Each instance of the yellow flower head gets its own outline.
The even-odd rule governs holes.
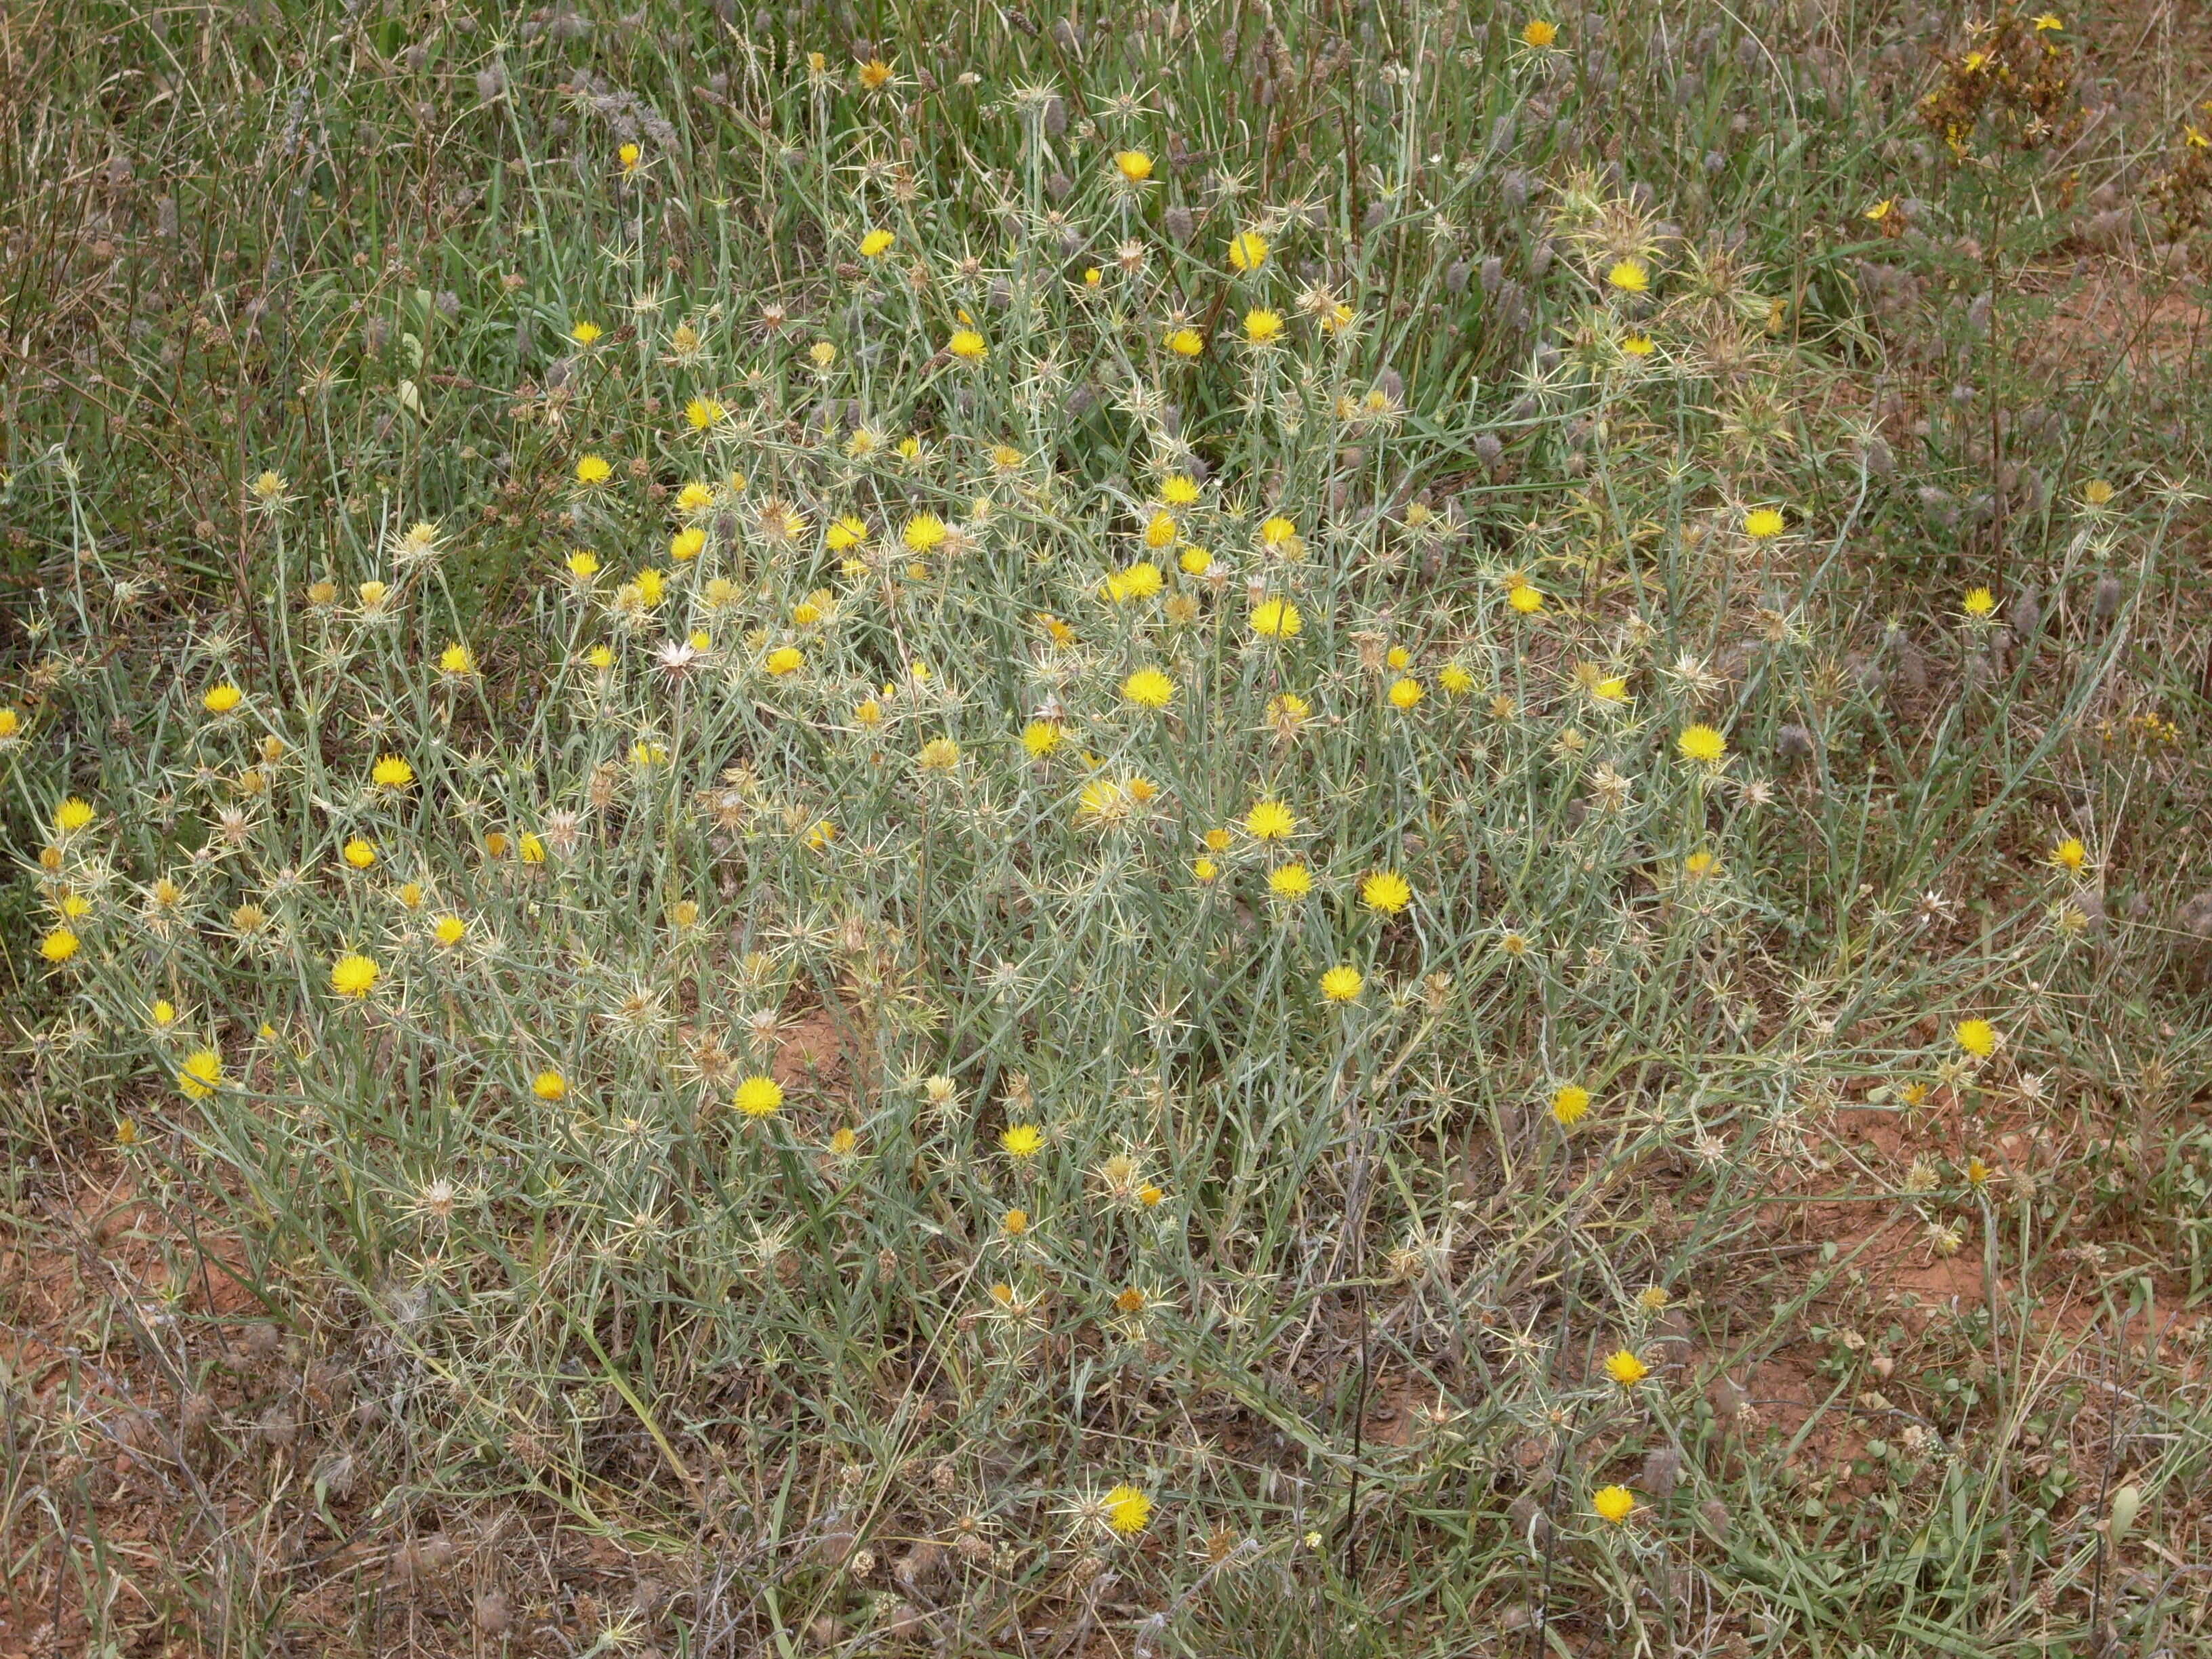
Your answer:
[[[1133,184],[1144,182],[1151,178],[1154,166],[1152,156],[1141,150],[1129,149],[1116,153],[1113,159],[1114,164],[1122,179]]]
[[[579,484],[586,488],[593,488],[605,483],[612,475],[612,465],[602,456],[595,453],[586,454],[578,460],[574,475]]]
[[[1358,969],[1349,965],[1338,965],[1327,969],[1321,977],[1320,988],[1325,999],[1333,1003],[1347,1004],[1358,999],[1364,984],[1364,978]]]
[[[1138,561],[1121,570],[1109,574],[1104,585],[1104,591],[1109,598],[1117,603],[1133,599],[1148,599],[1160,592],[1164,584],[1164,574],[1156,564],[1149,561]]]
[[[1303,628],[1303,618],[1297,606],[1288,599],[1267,599],[1254,606],[1249,619],[1255,633],[1267,638],[1288,639],[1296,637]]]
[[[1548,20],[1533,19],[1525,24],[1520,33],[1521,40],[1526,46],[1537,50],[1548,49],[1555,44],[1558,37],[1557,25]]]
[[[364,837],[356,836],[348,840],[342,848],[342,857],[346,864],[356,870],[363,870],[371,866],[375,861],[377,854],[374,844]]]
[[[1650,287],[1650,275],[1648,268],[1640,259],[1625,258],[1613,264],[1607,274],[1607,282],[1613,289],[1624,293],[1638,295],[1647,292]]]
[[[773,1078],[763,1074],[746,1077],[738,1085],[734,1095],[734,1104],[740,1113],[749,1118],[757,1119],[768,1117],[778,1112],[784,1102],[784,1090]]]
[[[1554,1092],[1552,1103],[1552,1111],[1555,1120],[1564,1127],[1571,1127],[1586,1115],[1592,1103],[1592,1097],[1588,1090],[1577,1085],[1565,1085]]]
[[[1255,804],[1245,817],[1245,830],[1256,840],[1269,842],[1285,839],[1295,830],[1297,820],[1291,810],[1281,803],[1272,800],[1261,800]]]
[[[1178,556],[1178,566],[1184,573],[1194,576],[1204,576],[1212,568],[1213,562],[1212,555],[1202,549],[1194,546],[1185,546]]]
[[[1276,897],[1291,901],[1303,899],[1311,892],[1313,883],[1310,870],[1303,862],[1294,861],[1273,869],[1268,877],[1269,888]]]
[[[1263,545],[1271,548],[1283,546],[1295,540],[1299,533],[1292,519],[1279,514],[1264,520],[1261,528],[1261,538]]]
[[[180,1091],[191,1099],[207,1099],[223,1084],[224,1075],[220,1055],[213,1049],[203,1048],[188,1055],[179,1068],[178,1085]]]
[[[1383,915],[1396,915],[1407,908],[1411,901],[1412,890],[1405,878],[1395,872],[1385,870],[1372,872],[1363,880],[1360,890],[1361,902],[1370,909]]]
[[[1159,512],[1152,515],[1146,527],[1144,538],[1148,547],[1157,550],[1175,544],[1179,533],[1179,526],[1172,514]]]
[[[765,659],[764,666],[769,674],[778,677],[787,676],[798,671],[804,664],[803,653],[796,647],[787,646],[772,650]]]
[[[465,645],[455,642],[444,648],[439,659],[439,666],[441,673],[453,677],[471,675],[477,668],[471,651]]]
[[[1200,489],[1197,483],[1188,476],[1178,473],[1169,476],[1164,482],[1162,488],[1162,499],[1171,507],[1182,507],[1195,504],[1200,498]]]
[[[950,534],[945,522],[934,514],[923,513],[910,517],[906,522],[902,532],[902,541],[909,550],[918,555],[927,555],[943,544]]]
[[[1602,1487],[1592,1496],[1593,1510],[1602,1519],[1615,1525],[1625,1523],[1637,1507],[1635,1498],[1627,1488],[1617,1485]]]
[[[1705,724],[1694,724],[1686,727],[1679,734],[1676,745],[1679,752],[1686,759],[1711,765],[1718,763],[1726,757],[1728,745],[1725,737],[1717,729]]]
[[[1008,1156],[1018,1161],[1025,1161],[1036,1156],[1043,1144],[1042,1132],[1036,1126],[1024,1123],[1010,1125],[1002,1131],[999,1138],[999,1145]]]
[[[1770,507],[1761,507],[1750,511],[1744,520],[1743,529],[1746,535],[1755,540],[1768,540],[1781,536],[1786,526],[1785,516],[1778,510]]]
[[[587,320],[579,320],[571,330],[571,338],[581,346],[589,347],[602,337],[603,331],[597,324]]]
[[[557,1102],[565,1098],[568,1092],[569,1085],[561,1073],[550,1069],[539,1072],[533,1079],[532,1085],[533,1094],[540,1099],[549,1102]]]
[[[1117,1535],[1132,1537],[1142,1533],[1149,1523],[1152,1510],[1152,1501],[1148,1496],[1133,1486],[1121,1484],[1110,1489],[1104,1496],[1103,1509],[1108,1524]]]
[[[1154,668],[1145,668],[1134,672],[1125,679],[1121,688],[1123,697],[1141,708],[1156,710],[1164,708],[1172,702],[1176,690],[1175,682],[1164,672]]]
[[[572,575],[582,580],[588,580],[597,574],[601,568],[601,563],[596,554],[590,550],[579,548],[571,551],[565,561],[567,568]]]
[[[963,328],[954,331],[948,340],[945,349],[954,357],[970,362],[979,361],[986,356],[988,349],[985,340],[980,333],[971,329]]]
[[[1632,1351],[1623,1348],[1614,1352],[1604,1362],[1606,1372],[1614,1382],[1625,1389],[1636,1387],[1649,1373],[1649,1367]]]
[[[398,789],[409,787],[415,780],[414,769],[407,761],[398,756],[387,754],[380,757],[372,768],[372,780],[379,787]]]
[[[633,141],[620,145],[617,153],[617,159],[624,172],[633,171],[640,165],[641,159],[641,148]]]
[[[226,681],[210,688],[204,696],[203,705],[208,713],[218,715],[228,713],[238,707],[243,697],[241,689]]]
[[[682,563],[696,559],[704,549],[706,539],[705,531],[698,526],[690,526],[678,532],[671,538],[668,551],[672,562]]]
[[[1544,597],[1540,591],[1524,581],[1516,581],[1508,588],[1508,602],[1513,610],[1522,615],[1533,615],[1541,611],[1544,605]]]
[[[895,234],[889,229],[878,228],[869,230],[862,238],[858,248],[862,256],[872,259],[879,258],[890,251],[896,240]]]
[[[1179,356],[1192,360],[1202,354],[1204,348],[1204,337],[1195,329],[1183,327],[1170,331],[1164,342],[1170,350]]]
[[[1991,590],[1985,586],[1978,586],[1968,591],[1962,600],[1962,610],[1971,618],[1979,620],[1991,616],[1996,608],[1996,600]]]
[[[1255,307],[1247,312],[1243,319],[1246,339],[1253,344],[1267,344],[1276,340],[1283,332],[1285,321],[1279,313],[1263,307]]]
[[[1457,664],[1448,664],[1438,673],[1438,685],[1448,696],[1464,696],[1474,689],[1474,682],[1473,676],[1467,669]]]
[[[1998,1042],[1998,1033],[1991,1023],[1984,1019],[1972,1018],[1960,1023],[1954,1027],[1954,1038],[1960,1048],[1977,1059],[1988,1059],[1995,1053]]]
[[[957,743],[948,738],[935,738],[924,744],[918,756],[919,763],[926,771],[951,772],[957,768],[962,755]]]
[[[13,707],[0,707],[0,743],[15,738],[21,731],[22,721],[21,712]]]
[[[46,934],[40,941],[40,949],[41,956],[49,963],[58,965],[67,962],[76,954],[80,947],[80,942],[74,932],[65,927],[57,927]]]
[[[1392,706],[1402,712],[1411,710],[1424,698],[1424,690],[1418,680],[1409,677],[1401,677],[1392,683],[1388,693],[1388,698]]]
[[[726,414],[726,407],[717,400],[695,398],[687,402],[684,412],[686,421],[694,431],[703,432],[723,420]]]
[[[2087,859],[2086,845],[2078,838],[2068,837],[2057,842],[2049,854],[2050,861],[2058,867],[2072,872],[2078,872],[2085,867]]]
[[[1228,261],[1234,270],[1240,274],[1248,274],[1258,270],[1267,261],[1270,250],[1267,239],[1257,232],[1246,231],[1231,238],[1227,249]]]
[[[81,798],[71,797],[64,800],[56,809],[53,820],[57,831],[65,835],[84,829],[92,823],[96,815],[94,808]]]
[[[1020,736],[1024,750],[1032,758],[1041,759],[1049,755],[1060,746],[1063,740],[1063,730],[1055,721],[1036,720],[1026,723]]]
[[[378,964],[365,955],[355,953],[341,957],[334,963],[330,975],[332,989],[343,996],[357,999],[368,997],[380,975]]]

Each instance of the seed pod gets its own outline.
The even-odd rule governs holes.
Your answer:
[[[2123,586],[2117,576],[2108,573],[2100,577],[2095,587],[2093,600],[2093,611],[2098,620],[2110,622],[2117,614],[2124,596]]]

